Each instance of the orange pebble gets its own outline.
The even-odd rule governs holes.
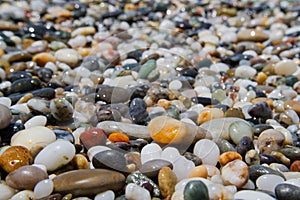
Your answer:
[[[115,143],[116,142],[129,142],[129,137],[126,135],[120,132],[114,132],[116,133],[111,133],[108,138],[111,142]]]
[[[219,163],[223,166],[232,161],[237,159],[242,160],[242,156],[238,153],[236,152],[230,151],[228,152],[222,153],[219,157]]]
[[[158,106],[163,107],[166,111],[169,107],[170,105],[171,107],[172,103],[172,102],[165,99],[159,99],[157,103]]]
[[[197,166],[191,170],[188,176],[188,178],[198,177],[207,178],[208,174],[208,171],[206,167],[201,165],[200,165],[198,166]]]
[[[298,160],[295,161],[291,164],[290,169],[292,172],[300,172],[300,161]]]

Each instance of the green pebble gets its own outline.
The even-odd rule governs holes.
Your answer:
[[[229,127],[229,134],[232,141],[237,145],[244,136],[249,136],[247,137],[253,138],[253,131],[251,125],[245,121],[235,121],[237,122],[233,122]]]
[[[218,100],[219,102],[223,101],[226,97],[226,92],[225,91],[221,89],[219,89],[215,90],[212,94],[212,98],[214,98]]]
[[[208,190],[206,186],[202,181],[198,180],[196,181],[191,181],[187,183],[184,189],[183,196],[184,196],[184,200],[209,200]]]
[[[141,66],[140,70],[138,74],[138,78],[144,79],[148,78],[147,77],[151,72],[152,71],[156,68],[156,61],[153,59],[151,59],[149,60]]]

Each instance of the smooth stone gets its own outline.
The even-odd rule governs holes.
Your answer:
[[[273,169],[272,168],[261,165],[253,165],[249,166],[249,177],[252,181],[256,182],[257,178],[261,176],[266,174],[270,174],[277,175],[285,179],[284,175],[280,172]]]
[[[72,67],[75,67],[78,63],[80,59],[80,55],[79,54],[76,50],[67,48],[63,49],[59,49],[58,51],[56,51],[54,56],[57,60],[58,61],[65,63]]]
[[[50,101],[50,107],[51,113],[56,120],[64,122],[69,121],[72,119],[73,119],[73,107],[71,103],[64,98],[56,98]]]
[[[199,114],[198,119],[197,117],[197,122],[198,124],[202,124],[208,121],[219,118],[223,118],[224,116],[224,111],[223,113],[222,109],[216,108],[212,108],[206,109],[206,108],[202,110]]]
[[[164,168],[161,168],[158,174],[158,183],[161,194],[164,198],[169,197],[167,196],[172,196],[172,195],[175,191],[175,185],[176,185],[178,181],[176,175],[171,169],[172,168],[166,167],[162,167]]]
[[[71,131],[72,130],[64,129],[59,127],[55,128],[57,127],[53,127],[53,130],[56,136],[56,139],[60,139],[63,140],[68,141],[73,144],[74,144],[75,140],[74,136]],[[49,128],[52,126],[48,126]]]
[[[1,191],[0,195],[0,199],[10,199],[17,191],[13,188],[7,185],[7,183],[3,180],[1,180],[0,183],[0,191]]]
[[[102,129],[98,128],[94,128],[94,129],[87,130],[80,134],[79,138],[81,143],[83,144],[86,149],[89,149],[94,146],[100,145],[104,145],[106,142],[107,138],[104,131]]]
[[[153,160],[148,161],[144,163],[143,163],[139,171],[145,175],[151,178],[153,177],[157,177],[158,174],[161,169],[165,167],[170,167],[172,169],[173,167],[171,162],[161,159],[155,159]]]
[[[188,176],[188,178],[198,177],[207,178],[208,174],[208,172],[207,168],[201,165],[200,165],[198,166],[197,166],[191,170]]]
[[[245,162],[249,165],[261,164],[260,163],[260,156],[258,152],[259,151],[254,150],[256,149],[252,149],[248,151],[247,151],[245,155]]]
[[[237,145],[239,144],[242,138],[246,136],[252,139],[253,137],[253,131],[251,126],[248,122],[240,121],[236,121],[238,122],[233,122],[229,127],[229,134],[232,141]]]
[[[236,150],[232,144],[227,140],[220,138],[219,138],[216,140],[215,141],[220,151],[220,154],[230,151],[236,151]]]
[[[274,72],[278,75],[282,75],[287,76],[292,74],[297,71],[298,67],[298,66],[294,61],[290,60],[286,59],[288,60],[282,60],[275,64],[274,67]]]
[[[141,151],[141,163],[143,164],[151,160],[158,159],[161,157],[162,150],[160,146],[159,145],[155,143],[153,143],[145,145]]]
[[[45,126],[47,122],[47,118],[46,117],[42,115],[37,115],[39,116],[35,116],[30,119],[24,123],[25,128],[28,128],[36,126]]]
[[[223,118],[213,119],[208,121],[200,125],[200,127],[206,130],[211,134],[213,139],[217,139],[220,138],[228,140],[230,139],[229,130],[229,126],[234,122],[238,121],[242,121],[247,123],[246,121],[240,118],[232,117],[225,117],[227,118]]]
[[[300,102],[291,100],[288,100],[284,102],[284,108],[287,109],[291,109],[295,111],[299,116],[300,112]]]
[[[235,117],[243,119],[245,119],[245,114],[244,114],[242,109],[240,108],[229,108],[229,109],[225,111],[225,117]]]
[[[181,179],[187,178],[190,172],[195,166],[194,162],[191,161],[187,159],[183,156],[180,156],[173,164],[173,171],[176,175],[178,179],[179,180],[183,180]]]
[[[268,119],[272,118],[273,113],[272,112],[271,108],[269,106],[266,101],[262,101],[257,103],[256,103],[249,107],[248,110],[249,115],[253,117],[260,118],[261,118],[263,122],[267,120]]]
[[[198,180],[193,180],[195,181],[190,181],[185,185],[183,193],[184,197],[185,200],[196,200],[198,199],[209,200],[209,195],[207,187],[202,181]]]
[[[283,182],[284,182],[284,178],[281,177],[277,175],[270,174],[266,174],[261,176],[256,180],[256,185],[258,189],[266,191],[274,192],[275,191],[275,187],[279,184]]]
[[[19,146],[17,145],[23,146],[30,150],[32,147],[36,145],[45,146],[55,141],[56,139],[56,137],[54,133],[51,129],[41,126],[36,126],[23,130],[19,131],[15,134],[13,136],[11,139],[11,146]]]
[[[22,191],[21,191],[16,194],[9,199],[11,200],[30,200],[34,199],[34,192],[30,190],[24,190]]]
[[[134,200],[140,200],[142,199],[147,200],[151,200],[151,196],[148,190],[144,188],[133,183],[131,183],[127,185],[125,191],[125,196],[127,199]]]
[[[7,184],[11,187],[19,190],[26,189],[33,190],[35,186],[38,182],[48,178],[48,176],[46,172],[39,168],[34,166],[28,165],[27,166],[23,166],[12,172],[8,174],[5,180]]]
[[[249,151],[252,149],[254,149],[254,144],[252,138],[248,137],[249,136],[244,136],[240,141],[238,145],[236,146],[236,150],[239,154],[244,155]]]
[[[39,53],[33,56],[32,61],[36,62],[37,65],[43,67],[49,62],[55,63],[56,61],[56,59],[52,54],[44,52],[40,52],[42,53]]]
[[[35,78],[22,78],[24,79],[15,80],[17,81],[13,82],[10,88],[10,92],[13,93],[22,93],[38,89],[42,88],[41,87],[41,81],[39,79]]]
[[[127,134],[129,137],[146,139],[146,140],[150,139],[150,134],[149,134],[147,126],[132,124],[125,123],[121,122],[107,121],[103,121],[97,124],[97,128],[99,128],[103,129],[106,134],[112,133],[115,132],[121,132]]]
[[[106,146],[98,145],[100,146],[95,146],[91,148],[87,151],[87,154],[89,158],[89,160],[92,160],[94,155],[95,155],[100,152],[108,150],[110,150],[112,149]]]
[[[146,79],[151,72],[152,71],[156,68],[156,60],[152,59],[149,60],[141,66],[141,67],[138,74],[138,78],[142,79]]]
[[[285,138],[283,134],[280,132],[276,130],[272,129],[267,129],[260,134],[258,138],[258,147],[261,154],[271,154],[272,151],[276,151],[280,150],[283,146]]]
[[[238,160],[234,160],[228,163],[223,167],[222,166],[221,173],[222,179],[225,185],[234,185],[238,188],[240,188],[246,184],[248,180],[249,176],[248,167],[246,163],[241,160],[237,159]]]
[[[27,103],[27,105],[30,109],[39,113],[50,113],[50,102],[44,99],[34,98],[30,99]]]
[[[288,172],[289,170],[290,169],[286,166],[282,164],[276,163],[271,163],[270,165],[270,169],[271,168],[278,171],[283,172]]]
[[[0,104],[5,106],[9,108],[10,107],[12,103],[10,99],[11,98],[5,97],[0,97]]]
[[[266,124],[257,124],[253,126],[253,132],[255,136],[259,136],[263,131],[268,129],[272,129],[274,128],[270,125]]]
[[[243,190],[241,191],[240,191],[234,194],[234,199],[252,200],[263,200],[261,199],[268,200],[274,200],[276,199],[267,194],[262,192],[250,190]]]
[[[176,148],[172,147],[167,147],[163,149],[161,153],[161,159],[164,159],[172,163],[173,163],[181,156],[179,152]],[[192,160],[190,159],[185,156],[187,159]]]
[[[238,153],[233,151],[228,151],[230,152],[225,152],[220,155],[218,159],[219,163],[223,166],[224,166],[228,163],[237,159],[240,160],[242,160],[242,156]]]
[[[294,161],[293,163],[291,163],[290,167],[290,171],[295,172],[300,172],[300,160],[298,160]]]
[[[71,162],[75,169],[89,169],[89,164],[90,164],[86,156],[85,156],[81,154],[76,154],[72,160]]]
[[[140,172],[138,171],[136,171],[127,176],[126,181],[127,184],[133,183],[141,187],[143,187],[148,190],[151,194],[153,196],[158,197],[160,196],[160,192],[159,187],[156,183],[146,176]]]
[[[237,37],[238,41],[249,41],[258,42],[262,42],[266,40],[268,40],[269,36],[263,32],[259,30],[253,29],[242,29],[244,30],[240,30],[237,34]]]
[[[200,159],[197,155],[196,155],[190,152],[186,152],[182,155],[189,160],[191,160],[195,165],[196,166],[203,164],[202,163],[201,157]]]
[[[8,107],[2,104],[0,104],[0,129],[7,128],[5,127],[9,126],[10,122],[12,118],[12,116],[11,112]]]
[[[126,160],[123,153],[120,152],[115,150],[107,150],[98,153],[93,156],[92,162],[93,166],[97,169],[98,168],[110,169],[122,172],[126,172],[127,171],[126,164]]]
[[[220,155],[220,151],[218,147],[215,142],[212,141],[207,139],[202,139],[197,142],[194,147],[193,153],[199,157],[202,161],[203,164],[209,164],[215,166],[217,165],[218,159]]]
[[[57,169],[65,165],[71,161],[75,155],[75,149],[74,145],[67,141],[62,140],[58,140],[49,144],[37,154],[36,158],[35,156],[34,164],[40,164],[45,165],[48,171],[52,171]]]
[[[132,120],[135,124],[145,124],[146,120],[148,116],[148,114],[146,110],[147,106],[143,99],[139,98],[134,98],[131,102],[129,108],[129,113]]]
[[[34,191],[34,195],[35,199],[39,199],[49,196],[52,192],[54,188],[54,186],[52,180],[48,179],[46,179],[41,181],[36,184],[33,191]]]
[[[10,146],[12,147],[8,147],[0,156],[0,166],[8,173],[9,173],[23,166],[32,164],[33,160],[33,159],[28,149],[22,146]]]
[[[236,77],[245,78],[253,78],[256,74],[257,72],[255,68],[248,66],[245,65],[237,67],[235,71],[235,75]]]
[[[115,193],[111,190],[107,190],[107,191],[100,193],[95,196],[94,200],[115,200]]]
[[[288,146],[290,147],[285,147],[281,149],[280,148],[280,152],[284,154],[287,157],[292,160],[300,160],[300,148],[298,147],[292,146]]]
[[[94,195],[108,190],[112,190],[116,192],[123,188],[125,184],[125,178],[123,174],[114,171],[102,169],[89,169],[87,170],[78,170],[70,171],[60,174],[53,178],[54,187],[54,191],[62,194],[66,194],[70,193],[75,196]]]
[[[297,186],[285,183],[280,183],[282,184],[278,184],[275,189],[275,193],[278,200],[282,200],[286,199],[293,200],[298,200],[300,195],[300,187],[297,187]]]

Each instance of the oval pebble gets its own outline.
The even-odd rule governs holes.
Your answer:
[[[11,112],[8,107],[2,104],[0,104],[0,129],[2,129],[8,126],[12,118]]]
[[[218,147],[215,142],[212,141],[207,139],[202,139],[197,142],[194,147],[193,153],[199,157],[200,158],[201,158],[203,164],[209,164],[214,166],[217,164],[219,156],[220,156],[220,151]]]
[[[26,127],[24,128],[28,128],[36,126],[45,126],[47,122],[47,118],[45,116],[41,115],[39,115],[32,117],[32,118],[25,122],[24,126]]]
[[[129,183],[126,187],[125,192],[125,196],[127,199],[134,200],[142,200],[140,199],[147,200],[151,200],[151,198],[150,194],[148,190],[133,183]]]
[[[242,190],[244,191],[240,191],[234,194],[234,199],[251,200],[274,200],[276,199],[267,194],[262,192],[250,190]]]
[[[278,62],[278,63],[275,64],[274,68],[274,72],[278,75],[286,75],[284,76],[290,75],[297,71],[298,67],[298,66],[294,61],[290,60],[286,59],[288,60],[283,60]]]
[[[71,161],[75,155],[75,149],[74,145],[67,141],[62,140],[58,140],[46,146],[43,150],[39,152],[37,156],[35,157],[34,164],[41,164],[46,166],[48,171],[52,171],[57,169],[65,165]]]
[[[5,181],[1,180],[0,183],[0,191],[1,191],[0,195],[0,199],[9,199],[18,191],[13,188],[7,185]]]
[[[33,191],[34,191],[34,197],[37,199],[43,198],[48,196],[52,193],[54,186],[52,180],[48,179],[40,181],[36,184]]]
[[[284,180],[282,177],[276,175],[270,174],[266,174],[261,176],[256,180],[256,184],[258,188],[258,189],[268,191],[273,192],[275,191],[275,187],[279,184],[285,181]]]
[[[13,136],[11,139],[11,144],[12,146],[16,146],[18,145],[23,146],[30,150],[33,146],[37,145],[44,146],[53,142],[56,140],[56,136],[54,132],[50,129],[42,126],[37,126],[22,130],[13,135]]]
[[[10,200],[30,200],[34,199],[34,192],[30,190],[25,190],[21,191],[16,194],[12,197],[11,196]]]
[[[100,193],[95,196],[94,200],[114,200],[115,198],[115,193],[111,190],[107,190],[107,191]]]

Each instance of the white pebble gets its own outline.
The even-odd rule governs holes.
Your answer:
[[[45,116],[41,115],[38,115],[33,117],[27,121],[26,122],[24,125],[26,129],[31,127],[38,126],[45,126],[47,122],[47,118]]]
[[[95,196],[94,200],[114,200],[115,198],[115,193],[111,190],[107,190],[107,191],[100,193]]]
[[[173,164],[173,170],[176,175],[178,179],[179,180],[183,180],[181,179],[187,178],[190,172],[195,166],[195,165],[192,161],[187,159],[183,156],[180,156]]]
[[[179,152],[176,148],[172,147],[168,147],[164,149],[161,154],[161,159],[163,159],[168,161],[172,163],[173,163],[181,156]]]
[[[126,198],[132,200],[151,200],[151,197],[149,191],[135,184],[131,183],[126,186],[125,195]]]
[[[243,190],[241,191],[240,191],[234,194],[234,199],[252,200],[274,200],[276,199],[267,194],[262,192],[250,190]]]
[[[161,148],[158,144],[152,143],[150,144],[148,144],[144,146],[141,152],[141,162],[142,164],[150,160],[157,159],[159,159],[161,156],[162,149]]]
[[[16,192],[16,190],[7,185],[5,181],[1,180],[0,183],[0,199],[10,199]]]
[[[216,166],[217,162],[218,162],[218,158],[220,155],[220,151],[218,147],[215,142],[212,141],[207,139],[202,139],[197,142],[194,147],[194,154],[201,158],[203,164],[209,164],[215,166]]]
[[[4,105],[9,108],[11,106],[11,102],[12,103],[10,98],[6,97],[0,97],[0,104]]]
[[[89,149],[87,153],[87,154],[89,158],[89,160],[92,160],[93,156],[98,153],[103,151],[110,150],[112,149],[110,148],[105,146],[99,145],[98,146],[94,146]]]
[[[15,146],[19,145],[24,146],[28,149],[30,150],[33,146],[39,144],[37,145],[45,146],[55,141],[56,140],[56,136],[54,132],[50,129],[42,126],[37,126],[29,128],[20,131],[13,135],[12,139],[11,140],[11,146]]]
[[[180,90],[182,87],[182,82],[178,80],[174,80],[170,82],[169,85],[169,89],[172,90]]]
[[[294,179],[290,179],[284,182],[285,183],[291,184],[296,186],[299,187],[300,187],[300,178],[292,178]]]
[[[16,104],[10,107],[10,109],[16,110],[22,112],[23,112],[27,114],[31,113],[30,112],[30,109],[28,107],[26,103],[21,103],[23,104]]]
[[[275,187],[279,184],[285,181],[284,180],[281,176],[270,174],[266,174],[261,176],[256,180],[256,184],[258,188],[259,189],[268,191],[273,192],[275,191]]]
[[[240,66],[238,67],[237,67],[235,71],[235,75],[236,77],[245,78],[253,78],[255,75],[257,71],[253,67],[247,66]]]
[[[223,72],[221,71],[226,72],[228,69],[229,71],[229,66],[227,64],[223,63],[214,63],[216,64],[212,64],[210,67],[210,71],[211,70],[218,72]]]
[[[68,42],[68,43],[71,47],[75,49],[75,48],[82,47],[86,45],[87,41],[86,37],[81,35],[76,36],[75,38],[71,38]]]
[[[10,200],[30,200],[34,199],[34,195],[33,191],[28,190],[24,190],[22,191],[21,191],[16,194],[12,197],[11,196]]]
[[[278,75],[290,75],[297,71],[298,66],[294,61],[290,60],[286,59],[288,60],[283,60],[278,62],[278,63],[275,64],[274,69],[275,73]]]
[[[52,192],[54,188],[53,181],[49,179],[44,179],[46,180],[43,180],[37,183],[34,188],[34,196],[37,200],[38,199],[49,196]]]
[[[80,54],[75,50],[74,49],[64,48],[66,49],[61,49],[55,52],[55,58],[59,61],[67,64],[73,66],[75,66],[78,62],[80,58]]]
[[[68,163],[72,160],[75,155],[75,149],[74,145],[67,141],[63,140],[58,140],[48,145],[42,150],[41,150],[35,158],[34,163],[35,164],[42,164],[46,166],[48,171],[52,171],[61,167]]]

